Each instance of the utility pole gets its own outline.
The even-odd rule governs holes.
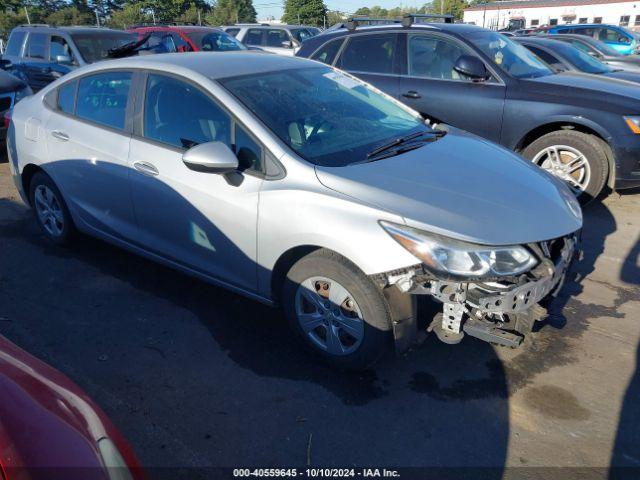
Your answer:
[[[201,14],[199,9],[197,10],[198,16],[198,25],[200,26],[202,25],[201,18]]]
[[[94,12],[95,13],[96,21],[96,26],[99,27],[100,27],[100,24],[98,12],[96,9]]]
[[[153,9],[151,9],[152,19],[154,25],[156,25],[156,22],[155,13]]]
[[[30,19],[27,7],[25,5],[24,9],[27,20],[27,23],[30,24]]]

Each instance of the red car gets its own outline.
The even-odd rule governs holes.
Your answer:
[[[67,377],[0,336],[0,480],[115,480],[143,480],[147,478],[131,448],[103,411],[75,384]]]
[[[132,32],[137,33],[141,39],[150,34],[150,38],[142,49],[157,53],[189,52],[194,51],[228,51],[247,50],[246,46],[232,36],[217,28],[202,26],[192,26],[155,25],[135,27],[128,30]]]

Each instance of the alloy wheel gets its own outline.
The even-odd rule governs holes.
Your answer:
[[[55,237],[59,237],[64,232],[64,215],[59,201],[55,194],[50,188],[45,185],[38,185],[35,190],[34,198],[35,207],[39,220],[47,233]]]
[[[572,147],[565,145],[553,145],[542,150],[533,157],[532,161],[553,175],[560,178],[565,181],[577,197],[585,191],[591,179],[591,169],[588,161],[584,154]]]
[[[297,290],[295,300],[295,306],[298,323],[302,331],[316,346],[332,355],[347,355],[355,351],[360,345],[364,337],[364,322],[361,311],[352,294],[337,281],[324,277],[311,277],[301,283]]]

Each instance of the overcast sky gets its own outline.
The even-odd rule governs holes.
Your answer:
[[[370,6],[378,5],[387,9],[396,7],[401,5],[404,7],[421,7],[427,0],[419,0],[421,1],[412,0],[324,0],[329,10],[339,10],[348,13],[353,13],[359,8],[365,6]],[[283,6],[284,0],[254,0],[254,6],[257,12],[259,20],[263,20],[269,16],[272,16],[279,20],[283,13]]]

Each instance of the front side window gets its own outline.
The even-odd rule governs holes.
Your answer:
[[[279,29],[271,29],[267,31],[266,42],[266,46],[271,47],[283,47],[285,43],[290,41],[286,31]]]
[[[256,46],[260,46],[262,44],[263,30],[261,29],[248,29],[246,37],[244,43],[248,45]]]
[[[50,51],[49,57],[51,61],[57,62],[62,60],[62,63],[74,64],[75,62],[72,51],[66,40],[64,38],[57,36],[51,36]]]
[[[27,57],[38,59],[44,59],[45,57],[46,44],[47,36],[44,34],[34,33],[29,34],[27,49]]]
[[[552,74],[552,71],[531,52],[523,46],[496,32],[482,30],[467,34],[468,39],[488,57],[495,65],[516,78],[534,78]]]
[[[374,148],[393,139],[412,133],[429,130],[422,118],[415,112],[371,88],[359,80],[327,67],[314,67],[233,77],[219,80],[222,85],[242,103],[277,136],[299,155],[313,164],[338,167],[366,161],[368,153]]]
[[[74,114],[75,110],[75,103],[76,93],[78,82],[79,81],[75,80],[62,85],[58,90],[57,103],[57,108],[61,111],[68,114]]]
[[[343,42],[343,39],[339,39],[327,43],[312,55],[311,59],[319,61],[329,65],[332,64]]]
[[[352,36],[348,41],[348,43],[340,58],[339,62],[340,68],[352,71],[374,73],[393,73],[393,62],[395,55],[397,40],[397,34],[381,34],[373,35]]]
[[[25,39],[27,33],[23,31],[13,31],[11,34],[4,54],[8,56],[20,56]]]
[[[138,40],[137,34],[127,32],[109,31],[104,32],[96,31],[91,34],[81,33],[72,34],[71,36],[85,62],[90,63],[108,58],[110,50],[134,41]]]
[[[438,38],[421,35],[409,35],[408,46],[408,71],[410,76],[436,79],[459,80],[464,80],[464,77],[454,70],[455,63],[465,53],[460,46],[450,41]]]
[[[599,39],[602,41],[614,43],[631,43],[631,39],[622,32],[611,28],[607,28],[600,31]]]
[[[132,72],[119,72],[106,72],[88,76],[81,79],[79,85],[76,112],[77,117],[120,130],[125,128],[126,108],[132,76]]]
[[[290,32],[293,37],[300,43],[301,43],[309,38],[311,38],[316,35],[318,33],[314,33],[311,29],[307,28],[299,28],[297,29],[291,29]]]
[[[150,74],[147,83],[144,107],[143,137],[180,148],[187,149],[199,144],[214,141],[220,141],[231,147],[230,135],[231,131],[231,124],[229,116],[210,98],[198,88],[191,84],[169,76],[154,74]]]
[[[200,51],[230,51],[247,50],[246,46],[241,43],[237,39],[225,32],[214,30],[206,30],[202,31],[194,31],[187,32],[187,35]]]

